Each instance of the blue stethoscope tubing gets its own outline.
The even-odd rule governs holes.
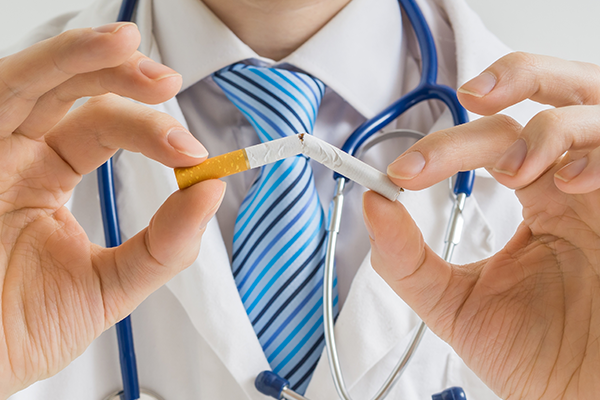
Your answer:
[[[100,200],[100,205],[103,222],[106,247],[118,247],[122,242],[117,211],[112,159],[110,159],[100,167],[97,174]],[[123,392],[121,395],[121,400],[138,400],[140,397],[140,392],[131,320],[129,315],[116,325],[119,355],[123,385]],[[136,5],[137,0],[124,0],[121,6],[121,8],[116,22],[128,22],[132,21],[133,12]]]
[[[343,145],[342,150],[354,156],[362,144],[369,138],[415,105],[428,100],[441,100],[450,110],[455,125],[459,125],[470,121],[467,112],[458,100],[455,89],[437,83],[438,65],[436,47],[432,34],[422,13],[414,0],[399,0],[400,5],[405,12],[415,32],[421,56],[421,79],[417,86],[407,94],[403,96],[374,117],[363,123],[354,131]],[[455,194],[471,192],[474,179],[474,171],[465,171],[458,174]],[[341,177],[338,173],[334,173],[334,180]]]
[[[421,57],[421,79],[415,88],[371,119],[365,122],[354,131],[341,149],[355,156],[361,147],[369,138],[414,106],[426,100],[440,100],[450,109],[455,126],[468,122],[468,114],[459,102],[454,89],[437,83],[438,64],[436,46],[430,29],[420,9],[414,0],[399,0],[400,6],[404,11],[416,35]],[[337,184],[331,207],[323,287],[324,332],[327,354],[333,382],[340,399],[352,400],[344,381],[338,355],[334,332],[334,321],[332,313],[333,299],[333,287],[335,260],[335,251],[343,207],[345,182],[348,180],[339,174],[333,173]],[[453,190],[456,195],[446,234],[443,258],[450,262],[454,248],[460,239],[462,228],[462,214],[466,198],[471,194],[474,182],[474,171],[458,172]],[[407,367],[427,329],[426,324],[422,321],[402,356],[373,398],[375,400],[385,399],[392,387]],[[461,388],[451,388],[441,394],[439,398],[452,398],[456,395],[465,398]],[[294,398],[284,383],[279,383],[280,387],[288,393],[281,392],[272,397]],[[262,385],[257,379],[257,384]]]
[[[353,156],[367,139],[418,103],[428,100],[437,99],[446,104],[452,115],[455,126],[468,122],[468,115],[465,109],[461,106],[453,89],[436,83],[438,66],[436,49],[432,34],[422,13],[414,0],[398,0],[412,25],[416,35],[421,55],[421,78],[417,87],[371,119],[365,122],[355,130],[341,148]],[[122,243],[120,232],[113,175],[112,159],[110,159],[98,169],[98,182],[100,202],[106,243],[106,247],[116,247]],[[140,392],[131,322],[129,315],[116,325],[123,389],[121,400],[139,400]],[[454,190],[455,195],[470,196],[472,189],[475,175],[473,171],[458,172]],[[132,19],[137,0],[123,0],[116,22],[128,22]],[[347,179],[335,173],[334,178],[339,182]]]

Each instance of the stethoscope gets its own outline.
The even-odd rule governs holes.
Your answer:
[[[406,14],[416,35],[421,55],[421,79],[416,88],[395,102],[380,113],[357,128],[343,145],[342,150],[354,156],[390,136],[410,136],[418,138],[424,136],[417,132],[402,130],[388,133],[369,140],[372,136],[415,105],[427,100],[441,100],[449,108],[456,126],[468,122],[467,111],[460,105],[455,91],[451,88],[437,83],[437,54],[432,34],[422,13],[414,0],[399,0],[400,5]],[[326,349],[333,380],[340,399],[351,400],[340,366],[334,333],[333,298],[334,261],[337,238],[341,221],[344,195],[348,179],[334,172],[336,187],[330,210],[323,290],[324,326]],[[130,317],[126,317],[116,326],[123,384],[123,390],[109,396],[104,400],[164,400],[150,391],[140,390]],[[112,160],[108,160],[98,171],[98,182],[105,237],[107,247],[115,247],[121,244],[113,177]],[[454,204],[446,231],[443,258],[449,262],[460,239],[464,220],[462,214],[466,199],[471,194],[475,175],[474,171],[458,172],[453,188]],[[379,400],[385,397],[406,368],[427,329],[422,321],[401,358],[372,400]],[[262,393],[277,399],[309,400],[289,389],[289,383],[270,371],[264,371],[256,378],[255,386]],[[454,387],[432,396],[433,400],[450,400],[467,399],[462,389]],[[117,22],[131,21],[137,0],[123,0]]]

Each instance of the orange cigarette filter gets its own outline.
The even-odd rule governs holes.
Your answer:
[[[248,159],[245,149],[241,149],[232,152],[210,158],[206,160],[202,163],[195,166],[182,168],[175,168],[175,173],[179,188],[184,189],[196,183],[211,179],[217,179],[250,169],[250,165]]]

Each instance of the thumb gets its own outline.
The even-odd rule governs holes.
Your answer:
[[[110,249],[102,249],[96,262],[97,268],[100,275],[107,327],[112,325],[130,313],[150,294],[192,263],[197,257],[200,247],[201,238],[209,221],[213,217],[221,203],[225,190],[225,183],[217,180],[209,180],[172,194],[155,214],[148,227],[118,247]]]
[[[391,287],[425,322],[435,333],[448,341],[455,318],[475,281],[472,273],[467,274],[441,259],[425,244],[422,234],[402,204],[398,202],[392,202],[373,192],[366,192],[363,198],[364,217],[371,242],[371,262],[374,269]]]

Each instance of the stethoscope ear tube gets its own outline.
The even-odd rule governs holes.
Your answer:
[[[137,0],[124,0],[121,5],[121,7],[116,21],[119,22],[131,22],[133,19],[133,13],[137,3]]]
[[[154,393],[150,391],[141,389],[140,394],[139,400],[164,400],[164,399],[155,393]],[[104,400],[123,400],[124,393],[123,391],[119,391],[119,392],[114,393],[105,398]]]
[[[136,400],[140,399],[140,393],[136,359],[133,341],[132,327],[130,317],[128,316],[116,325],[122,379],[123,381],[123,392],[118,395],[121,400]],[[120,245],[122,241],[120,233],[113,176],[112,157],[98,169],[98,183],[105,236],[106,247],[115,247]],[[132,21],[133,13],[136,6],[137,0],[124,0],[121,5],[121,9],[117,18],[117,22],[128,22]]]
[[[122,242],[119,224],[113,175],[113,168],[112,159],[110,159],[99,168],[97,174],[100,197],[100,206],[102,214],[106,247],[118,247]],[[140,398],[140,394],[136,359],[133,341],[132,327],[130,317],[128,316],[116,325],[122,379],[123,381],[123,393],[122,400],[136,400]]]

